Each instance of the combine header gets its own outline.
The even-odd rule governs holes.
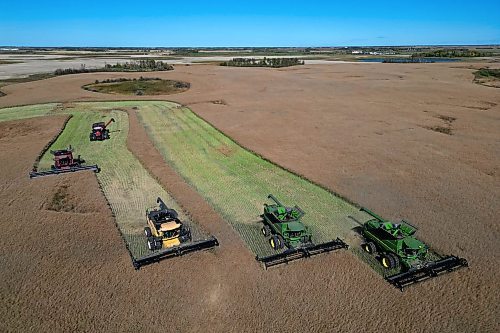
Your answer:
[[[386,280],[401,290],[405,287],[437,276],[447,272],[451,272],[459,268],[468,266],[467,260],[454,256],[448,256],[435,261],[429,259],[429,247],[413,236],[418,229],[406,222],[393,223],[384,219],[365,208],[360,209],[373,217],[363,225],[362,234],[366,241],[362,246],[364,250],[370,254],[378,257],[383,267],[387,269],[397,269],[401,268],[401,273],[387,277]]]
[[[161,198],[157,198],[158,208],[146,209],[147,227],[143,228],[147,241],[148,249],[153,253],[139,259],[134,259],[134,265],[137,270],[142,266],[150,263],[157,262],[163,259],[175,256],[179,256],[191,252],[210,248],[220,245],[215,237],[211,237],[207,239],[193,241],[190,229],[183,224],[178,218],[178,214],[174,209],[168,208]]]
[[[89,137],[91,142],[92,141],[102,141],[110,138],[109,134],[109,130],[107,127],[111,124],[109,123],[115,122],[114,118],[112,118],[106,123],[102,122],[94,123],[92,126],[91,132]]]
[[[267,197],[271,199],[276,203],[271,205],[264,204],[264,214],[261,215],[264,225],[261,230],[264,236],[269,238],[270,245],[274,250],[279,251],[286,247],[286,250],[277,254],[264,257],[256,257],[257,260],[262,262],[266,268],[288,262],[298,259],[312,256],[318,254],[332,251],[343,248],[347,249],[348,245],[338,238],[335,240],[320,244],[314,244],[312,241],[312,235],[309,230],[300,220],[305,214],[300,207],[296,206],[292,207],[287,207],[282,204],[271,194]]]
[[[54,155],[54,163],[51,167],[51,170],[43,171],[37,171],[37,168],[35,166],[29,175],[31,179],[33,178],[50,175],[56,175],[64,173],[90,170],[96,173],[100,172],[100,168],[96,165],[89,165],[91,166],[82,165],[86,162],[81,158],[79,154],[76,160],[73,156],[73,150],[70,145],[70,148],[53,151],[49,152]]]

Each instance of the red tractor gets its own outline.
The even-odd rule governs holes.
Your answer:
[[[109,123],[115,122],[114,118],[111,118],[107,123],[101,122],[95,123],[92,125],[92,129],[90,135],[90,141],[102,141],[110,138],[109,134],[109,130],[106,128],[111,124]]]
[[[34,178],[42,176],[58,174],[70,172],[83,171],[87,170],[91,170],[95,172],[100,172],[100,168],[96,165],[87,166],[83,165],[86,162],[79,156],[75,159],[73,156],[73,150],[70,145],[70,148],[60,150],[52,151],[51,152],[54,156],[54,163],[51,167],[51,170],[43,171],[37,171],[36,166],[30,174],[30,178]]]

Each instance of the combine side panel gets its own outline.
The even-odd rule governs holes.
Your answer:
[[[386,278],[386,280],[402,291],[405,287],[440,275],[446,273],[451,272],[460,268],[469,266],[466,259],[455,256],[449,256],[431,263],[424,267],[393,275]]]
[[[348,245],[340,239],[338,238],[332,241],[303,248],[289,249],[281,253],[264,257],[256,257],[256,261],[257,260],[263,263],[266,269],[269,267],[275,266],[281,264],[287,263],[291,261],[312,256],[326,252],[330,252],[336,250],[344,248],[347,249]]]
[[[77,166],[65,169],[56,169],[44,171],[36,172],[34,171],[30,172],[29,177],[31,178],[35,178],[43,176],[56,175],[65,173],[83,171],[90,170],[95,172],[96,173],[100,172],[100,168],[96,165],[92,165],[90,166]]]
[[[142,266],[157,262],[161,260],[177,256],[196,251],[209,249],[216,246],[220,246],[218,241],[215,237],[211,237],[205,240],[195,241],[187,244],[183,244],[154,253],[138,259],[134,259],[133,262],[134,267],[137,271]]]

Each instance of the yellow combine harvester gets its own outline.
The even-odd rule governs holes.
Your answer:
[[[143,228],[147,239],[147,245],[151,253],[140,258],[133,258],[134,268],[138,269],[142,266],[168,258],[183,255],[195,251],[204,250],[212,248],[219,245],[218,240],[212,236],[193,240],[190,229],[178,219],[178,214],[174,209],[168,208],[161,198],[157,198],[158,208],[151,208],[146,210],[147,227]]]
[[[162,200],[161,198],[157,198],[157,203],[159,204],[159,208],[148,209],[146,212],[147,222],[148,226],[143,229],[148,240],[147,242],[149,250],[153,251],[157,250],[170,248],[192,240],[191,233],[189,229],[178,219],[178,213],[173,209],[168,208]]]

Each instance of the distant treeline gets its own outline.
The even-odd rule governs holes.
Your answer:
[[[157,61],[150,59],[145,60],[141,60],[129,62],[114,64],[116,65],[107,64],[102,68],[94,68],[88,69],[83,63],[80,68],[76,68],[58,69],[53,74],[57,76],[59,75],[76,74],[82,73],[105,72],[131,72],[164,71],[173,70],[173,66],[165,62],[161,61]]]
[[[412,54],[412,58],[435,57],[455,58],[462,57],[484,57],[489,55],[487,53],[481,52],[474,50],[466,50],[446,49],[442,49],[438,50],[435,50],[427,52],[416,53]]]
[[[268,58],[264,57],[263,59],[247,58],[233,58],[232,60],[219,64],[222,66],[248,67],[271,67],[276,68],[293,66],[300,65],[304,65],[304,61],[303,61],[298,58]]]
[[[386,63],[434,63],[435,61],[431,60],[433,59],[421,58],[412,57],[410,58],[386,58],[381,62]]]

